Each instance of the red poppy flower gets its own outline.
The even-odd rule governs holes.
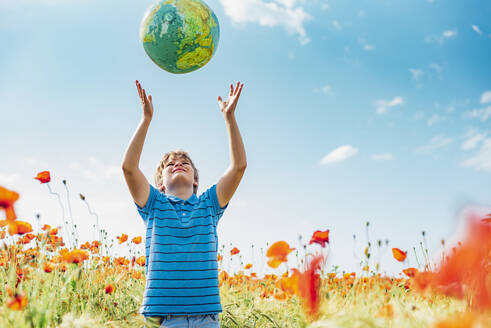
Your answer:
[[[70,252],[64,252],[62,256],[63,256],[64,261],[70,263],[75,263],[77,264],[89,259],[89,255],[87,251],[79,249],[75,249]]]
[[[313,243],[316,243],[320,245],[324,248],[325,247],[325,243],[329,243],[329,228],[328,230],[322,231],[318,230],[314,232],[312,237],[309,243],[309,245]]]
[[[294,248],[290,248],[290,247],[287,242],[283,241],[278,241],[271,245],[268,250],[266,256],[270,259],[267,263],[270,267],[275,268],[277,268],[281,263],[286,262],[287,262],[287,257],[290,252],[296,249]]]
[[[40,183],[45,183],[50,182],[51,178],[50,177],[50,172],[48,171],[44,171],[39,173],[38,173],[36,177],[33,179],[36,179],[40,181]]]
[[[239,253],[241,251],[236,247],[235,247],[231,250],[230,254],[231,252],[231,255],[235,255]]]
[[[51,229],[51,226],[46,224],[45,223],[41,229],[44,231],[47,231]]]
[[[414,268],[406,268],[408,269],[403,269],[403,273],[407,275],[407,276],[413,278],[411,277],[415,277],[415,276],[419,271],[418,269]]]
[[[135,236],[132,240],[133,243],[136,244],[140,244],[142,241],[142,237],[140,236],[136,237]]]
[[[14,310],[22,310],[26,307],[27,303],[27,297],[24,293],[20,292],[19,293],[15,293],[15,295],[6,301],[6,305],[9,309]]]
[[[123,233],[122,235],[117,237],[118,241],[119,239],[119,244],[126,242],[128,239],[128,235]]]
[[[476,214],[471,214],[468,218],[468,229],[467,235],[460,246],[448,258],[435,273],[434,285],[436,289],[447,295],[453,296],[459,298],[466,298],[472,307],[484,309],[491,309],[491,268],[488,263],[491,263],[491,225],[482,221],[482,217],[480,217]]]
[[[307,314],[314,318],[318,316],[319,312],[319,308],[321,299],[320,294],[321,279],[320,274],[316,272],[321,269],[321,267],[325,262],[324,256],[320,254],[314,257],[309,263],[305,272],[302,273],[298,270],[294,268],[292,270],[294,274],[298,276],[298,291],[299,295],[303,301],[304,308],[306,309]]]
[[[17,192],[11,191],[5,188],[0,186],[0,209],[4,209],[6,216],[7,221],[12,221],[16,219],[16,215],[14,209],[14,203],[19,199],[19,195]]]
[[[54,268],[54,264],[53,263],[48,261],[49,262],[44,262],[43,267],[44,272],[48,273],[52,272]]]
[[[9,222],[8,227],[8,233],[12,236],[16,234],[22,235],[26,233],[33,232],[32,227],[29,222],[20,221],[16,220],[16,221]]]
[[[114,289],[115,289],[114,285],[110,284],[107,284],[105,287],[105,293],[109,294],[113,293]]]
[[[405,260],[407,256],[407,252],[405,252],[398,248],[392,248],[393,256],[397,261],[401,262],[405,261]]]
[[[145,256],[143,256],[139,257],[137,260],[136,258],[136,263],[141,266],[145,266],[146,260]]]

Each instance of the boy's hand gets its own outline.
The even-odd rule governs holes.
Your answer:
[[[143,112],[143,117],[151,120],[153,116],[153,111],[152,96],[150,95],[147,96],[145,90],[141,86],[138,80],[136,82],[137,89],[141,100]]]
[[[227,116],[229,115],[233,115],[239,98],[243,87],[243,85],[238,82],[234,90],[234,87],[232,83],[230,86],[230,93],[228,99],[224,102],[220,96],[218,96],[218,102],[221,110],[223,114]]]

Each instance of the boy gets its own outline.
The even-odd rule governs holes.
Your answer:
[[[125,179],[138,211],[146,225],[145,253],[146,257],[146,284],[140,313],[144,315],[146,325],[177,328],[186,327],[215,328],[219,327],[218,315],[222,310],[219,293],[217,257],[218,243],[216,232],[217,224],[239,184],[246,169],[246,158],[245,151],[236,121],[234,112],[244,84],[231,85],[228,99],[224,101],[218,96],[218,102],[225,121],[228,132],[231,164],[228,169],[217,183],[197,197],[198,173],[193,163],[186,152],[180,151],[166,153],[157,167],[155,182],[157,188],[151,186],[139,168],[139,161],[147,131],[153,115],[152,97],[135,81],[142,104],[143,117],[125,153],[122,165]]]

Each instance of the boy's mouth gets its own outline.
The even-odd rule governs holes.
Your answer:
[[[180,171],[184,172],[184,170],[182,169],[177,169],[172,172],[174,173]]]

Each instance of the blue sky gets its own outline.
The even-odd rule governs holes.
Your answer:
[[[365,221],[370,221],[370,240],[389,239],[389,246],[410,250],[421,242],[421,231],[426,230],[430,250],[437,253],[441,239],[452,235],[463,207],[473,204],[489,209],[491,194],[491,110],[491,4],[480,1],[392,1],[208,0],[220,23],[220,41],[214,57],[204,68],[189,74],[175,76],[158,68],[145,54],[138,35],[140,22],[151,1],[36,0],[0,1],[0,89],[3,150],[0,166],[0,184],[22,194],[16,208],[20,218],[35,223],[35,213],[41,213],[42,223],[60,224],[61,212],[55,197],[33,178],[38,171],[51,170],[53,190],[66,197],[61,179],[68,180],[73,214],[83,240],[91,239],[92,218],[76,194],[83,193],[112,237],[129,232],[130,237],[144,233],[144,227],[125,184],[120,167],[123,154],[139,122],[141,110],[134,82],[137,78],[154,98],[155,112],[142,155],[141,167],[152,185],[155,168],[164,152],[178,148],[188,151],[198,167],[201,179],[198,194],[217,182],[229,164],[228,141],[224,122],[215,98],[226,95],[229,83],[240,80],[245,84],[236,114],[246,149],[248,166],[245,176],[218,226],[219,240],[229,251],[231,243],[241,249],[244,263],[251,262],[251,243],[257,249],[280,239],[298,247],[298,234],[308,240],[315,230],[331,229],[330,265],[337,265],[346,270],[357,270],[358,262],[353,256],[353,233],[358,237],[356,252],[361,255],[365,241]],[[402,269],[387,250],[380,259],[382,268],[390,272]],[[254,259],[257,271],[262,271],[258,251]],[[412,253],[408,264],[416,264]],[[307,250],[320,250],[315,244]],[[232,268],[240,261],[234,257]],[[289,255],[293,266],[295,255]]]

